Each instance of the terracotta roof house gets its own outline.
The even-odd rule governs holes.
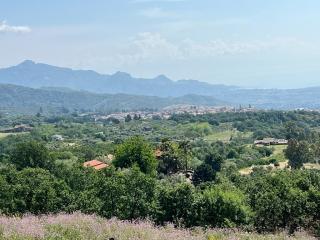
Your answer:
[[[84,167],[92,167],[97,170],[103,169],[109,166],[109,165],[98,160],[93,160],[85,162],[83,164]]]
[[[98,170],[103,169],[107,167],[108,167],[108,165],[104,163],[94,166],[94,169]]]

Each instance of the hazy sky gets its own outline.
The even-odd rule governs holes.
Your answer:
[[[153,77],[160,74],[164,74],[173,79],[195,79],[209,82],[250,87],[277,88],[290,88],[320,85],[320,0],[89,0],[54,0],[50,1],[36,0],[2,0],[0,4],[0,68],[14,65],[26,59],[57,65],[81,69],[92,69],[102,73],[112,73],[119,70],[128,72],[137,77]]]

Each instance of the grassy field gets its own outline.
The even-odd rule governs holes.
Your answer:
[[[286,158],[284,152],[284,150],[288,147],[285,145],[274,145],[276,146],[271,146],[269,147],[275,149],[273,150],[273,154],[265,159],[269,159],[267,160],[271,159],[276,159],[280,162],[284,162],[288,160]]]
[[[247,133],[240,132],[235,129],[223,129],[223,128],[220,130],[214,130],[211,134],[204,137],[204,140],[211,142],[220,141],[225,142],[229,142],[231,137],[248,138],[252,135],[252,132],[245,132]]]
[[[234,130],[224,130],[226,131],[216,132],[211,134],[203,138],[207,141],[212,141],[210,142],[219,141],[228,142],[232,136],[236,134],[237,132]]]
[[[275,168],[278,169],[285,169],[288,165],[288,161],[285,156],[284,151],[285,150],[287,146],[285,145],[274,145],[276,146],[271,146],[269,147],[274,149],[272,155],[268,157],[265,158],[266,160],[275,159],[279,162],[279,166]],[[244,175],[248,175],[248,174],[252,173],[253,169],[256,166],[252,166],[240,170],[239,172]],[[258,167],[266,168],[270,167],[274,168],[276,167],[272,164],[268,164],[270,165],[261,165]]]
[[[304,166],[304,168],[309,169],[315,169],[320,170],[320,164],[312,163],[305,163]]]
[[[4,138],[10,135],[24,134],[28,134],[26,133],[0,133],[0,139]]]
[[[271,167],[275,169],[280,169],[278,170],[284,169],[288,167],[288,159],[285,157],[284,152],[287,146],[281,145],[277,145],[279,146],[272,146],[272,148],[274,148],[273,154],[271,156],[264,158],[268,160],[273,159],[277,159],[279,163],[279,166],[277,167],[276,168],[273,164],[257,166],[267,169],[265,168]],[[320,164],[312,163],[305,163],[304,166],[304,168],[309,169],[316,169],[320,170]],[[256,166],[250,166],[252,167],[245,168],[240,170],[239,172],[244,175],[248,175],[248,174],[252,173],[253,169]]]
[[[71,215],[61,214],[54,216],[44,216],[40,217],[28,215],[22,218],[18,218],[0,217],[0,239],[3,240],[91,240],[106,240],[110,239],[121,240],[163,240],[167,239],[182,240],[269,240],[300,240],[316,239],[303,232],[296,233],[296,235],[290,237],[284,233],[260,235],[255,233],[248,233],[237,230],[224,230],[218,229],[210,230],[196,229],[192,230],[182,229],[177,229],[170,225],[165,227],[156,227],[150,222],[135,222],[121,221],[113,219],[109,220],[104,219],[94,216],[76,213]]]
[[[11,134],[12,133],[0,133],[0,139],[1,139]]]

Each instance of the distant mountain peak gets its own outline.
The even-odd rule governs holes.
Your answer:
[[[25,60],[18,65],[19,66],[31,66],[36,64],[34,61],[30,60],[26,59],[28,60]]]
[[[131,75],[130,74],[125,72],[118,71],[112,75],[113,77],[122,78],[131,78]]]
[[[165,75],[162,74],[160,75],[155,78],[154,79],[154,80],[162,82],[169,82],[173,81],[170,79]]]

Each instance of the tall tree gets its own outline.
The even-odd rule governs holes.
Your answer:
[[[303,165],[303,164],[312,160],[312,156],[308,143],[304,141],[298,141],[294,139],[289,140],[289,141],[287,149],[285,150],[285,154],[286,156],[289,160],[289,164],[292,169],[300,169]]]
[[[214,171],[217,172],[221,170],[222,164],[224,160],[222,156],[218,153],[214,152],[212,153],[210,153],[206,155],[205,159],[205,163],[211,166]]]
[[[203,163],[195,169],[193,176],[193,182],[194,184],[198,184],[204,182],[208,182],[214,180],[216,174],[215,173],[215,172],[209,164]]]
[[[171,174],[175,173],[181,169],[183,164],[180,157],[178,147],[176,143],[172,142],[167,139],[163,139],[161,144],[159,147],[159,157],[158,155],[159,163],[159,171],[165,174]]]
[[[183,159],[184,167],[185,172],[187,172],[189,168],[189,165],[191,153],[191,145],[190,141],[186,140],[185,140],[179,143],[179,149],[181,150],[181,154]]]
[[[125,122],[130,122],[132,119],[131,115],[129,113],[125,118]]]
[[[118,146],[116,150],[115,158],[114,163],[115,167],[122,168],[130,168],[135,165],[139,167],[141,171],[147,174],[156,174],[156,171],[158,163],[155,157],[154,151],[150,144],[145,141],[145,139],[139,136],[135,136],[130,138],[123,143]]]

